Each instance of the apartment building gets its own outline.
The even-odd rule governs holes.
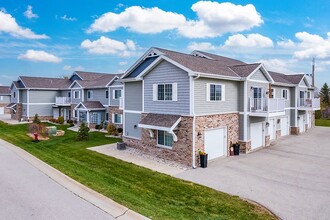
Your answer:
[[[6,107],[10,102],[10,87],[8,86],[0,86],[0,115],[9,114],[10,114],[9,108],[8,110]]]

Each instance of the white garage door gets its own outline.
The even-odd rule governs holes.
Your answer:
[[[307,120],[308,128],[311,128],[312,126],[312,113],[310,112],[308,112],[307,116]]]
[[[270,136],[270,140],[274,140],[275,138],[275,133],[276,129],[275,128],[275,124],[274,119],[273,119],[269,120],[269,122],[268,132],[270,133],[268,133]]]
[[[281,125],[280,123],[281,129],[281,136],[284,136],[289,135],[289,122],[287,117],[283,118],[281,118]]]
[[[298,121],[299,129],[300,133],[301,133],[305,132],[304,119],[303,121],[304,117],[303,115],[300,115]]]
[[[263,144],[263,139],[262,122],[258,123],[251,123],[250,126],[251,145],[251,148],[252,150],[262,146]]]
[[[205,131],[205,151],[208,155],[208,160],[210,160],[219,157],[228,155],[227,154],[227,145],[226,128],[222,128],[218,129],[214,129]]]
[[[3,115],[4,113],[4,107],[0,107],[0,115]]]

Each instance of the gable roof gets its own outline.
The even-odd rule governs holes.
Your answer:
[[[88,101],[84,102],[80,102],[75,108],[76,110],[81,104],[85,109],[90,110],[105,110],[105,107],[98,101]]]
[[[73,73],[77,75],[83,80],[94,80],[102,76],[103,75],[109,75],[109,73],[104,73],[90,72],[80,71],[76,71]]]
[[[64,89],[68,88],[71,83],[69,79],[54,78],[38,77],[24,76],[20,76],[19,79],[20,80],[22,81],[26,88],[34,88],[57,89]]]
[[[69,86],[71,87],[76,83],[82,87],[83,88],[102,88],[106,87],[111,83],[118,78],[119,78],[124,74],[100,74],[99,77],[94,80],[76,80]]]
[[[245,64],[232,66],[228,67],[238,75],[242,77],[247,77],[258,68],[261,64],[262,63],[256,63],[252,64]]]
[[[10,95],[11,91],[10,93],[10,87],[8,86],[0,86],[0,94],[5,95]]]

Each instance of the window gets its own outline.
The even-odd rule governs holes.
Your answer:
[[[74,97],[73,98],[75,99],[79,99],[80,97],[80,91],[74,91]]]
[[[109,90],[105,91],[105,96],[107,100],[109,97],[109,91],[107,91]]]
[[[207,84],[207,101],[224,101],[224,85],[218,84]]]
[[[171,84],[153,84],[153,101],[177,101],[177,83],[173,83]]]
[[[165,131],[158,130],[157,141],[158,145],[164,146],[172,148],[173,142],[173,136],[169,133]]]
[[[93,91],[89,90],[87,92],[87,98],[89,99],[93,99]]]
[[[113,90],[113,99],[117,99],[121,98],[121,90]]]
[[[0,100],[2,101],[3,100],[3,96],[0,96]]]
[[[307,93],[307,99],[311,99],[311,92],[309,90]]]
[[[90,122],[94,124],[99,124],[97,123],[98,121],[98,113],[96,112],[91,112],[90,115]]]
[[[72,112],[73,116],[73,118],[77,117],[77,110],[73,110]]]
[[[13,95],[14,98],[16,98],[16,92],[14,92]]]
[[[109,113],[107,113],[109,112],[105,113],[105,121],[108,121],[109,119]]]
[[[287,89],[283,89],[282,92],[282,98],[287,99],[288,99],[288,90]]]
[[[113,114],[112,117],[112,122],[116,124],[122,124],[122,115],[120,114]]]
[[[67,94],[67,98],[68,96],[70,99],[71,95],[71,92],[68,92]]]

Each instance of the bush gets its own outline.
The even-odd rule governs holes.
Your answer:
[[[77,140],[81,141],[88,140],[89,132],[90,129],[87,127],[85,123],[82,123],[80,126],[79,131],[78,129]]]
[[[118,135],[117,129],[116,128],[113,124],[109,124],[107,127],[107,131],[109,135],[116,135],[114,136]]]
[[[68,125],[69,124],[73,124],[73,120],[67,120]]]
[[[42,123],[41,122],[39,118],[38,119],[38,114],[35,114],[33,121],[33,123],[38,124]]]
[[[117,131],[118,133],[122,133],[123,132],[123,128],[118,128]]]
[[[100,130],[102,127],[102,125],[95,125],[95,129]]]
[[[74,125],[75,124],[71,123],[70,122],[69,127],[73,127]]]
[[[315,111],[315,119],[321,119],[322,118],[322,114],[320,110],[316,110],[318,111]]]
[[[64,117],[63,116],[59,116],[57,120],[57,123],[62,124],[64,123]]]

